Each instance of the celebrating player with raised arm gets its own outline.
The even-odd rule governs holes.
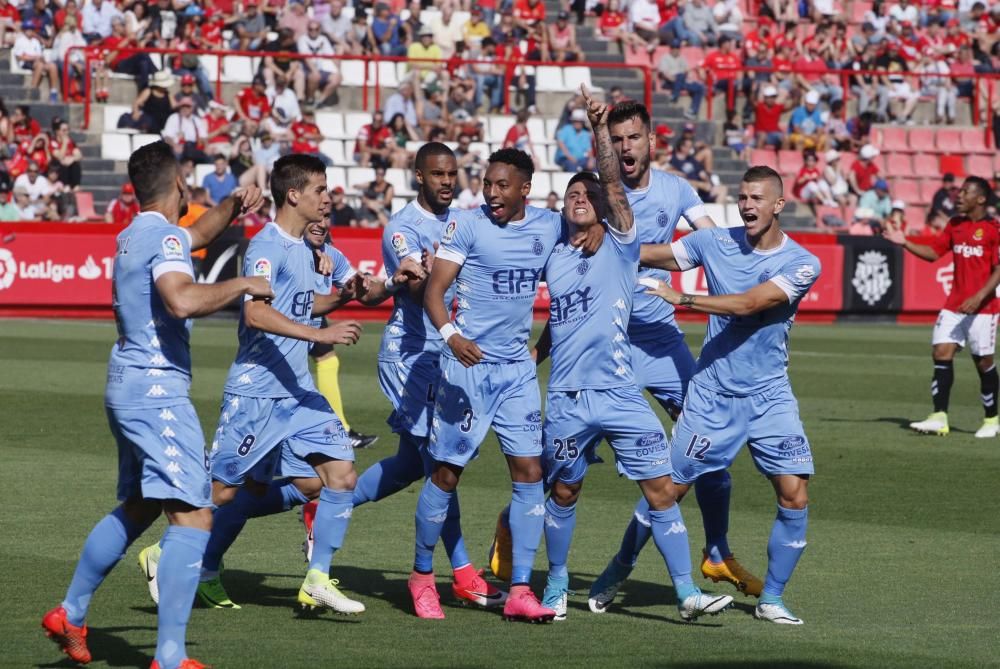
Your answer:
[[[429,452],[434,462],[417,504],[415,562],[409,585],[418,617],[443,618],[433,577],[433,550],[439,539],[463,469],[474,458],[491,425],[509,464],[513,491],[510,516],[513,539],[513,570],[510,593],[503,614],[512,619],[541,621],[553,619],[555,612],[541,606],[528,584],[542,530],[544,497],[540,459],[542,449],[540,399],[534,365],[527,347],[534,301],[543,267],[562,230],[560,215],[525,205],[534,168],[529,155],[515,149],[503,149],[492,154],[483,180],[486,205],[471,211],[457,213],[448,223],[425,290],[424,306],[431,322],[447,345],[441,357],[441,376],[437,387],[431,430]],[[450,322],[445,296],[455,282],[458,308],[455,324]],[[595,230],[595,238],[603,239],[603,230]]]
[[[777,495],[777,513],[768,544],[768,570],[755,616],[781,624],[802,624],[783,604],[782,593],[806,544],[808,478],[814,471],[810,446],[805,435],[787,373],[787,339],[800,301],[820,275],[820,261],[781,231],[778,216],[785,205],[781,177],[769,167],[751,167],[743,176],[737,201],[745,228],[699,230],[672,244],[643,246],[641,263],[675,272],[703,266],[710,296],[683,295],[661,281],[650,291],[670,303],[710,315],[707,333],[671,443],[673,492],[679,500],[694,481],[705,474],[728,467],[746,443],[756,466],[771,482]]]
[[[569,581],[566,563],[575,524],[575,507],[588,466],[599,443],[606,438],[612,446],[619,472],[639,485],[647,502],[654,540],[666,562],[677,594],[680,613],[685,620],[722,611],[732,602],[732,597],[703,595],[692,582],[690,549],[679,506],[668,495],[671,470],[667,441],[660,422],[636,385],[626,330],[637,278],[640,245],[608,129],[608,106],[595,102],[584,92],[589,118],[595,133],[600,179],[585,171],[571,178],[564,200],[564,230],[546,264],[545,273],[550,294],[550,315],[548,326],[552,366],[545,409],[543,467],[551,492],[545,506],[545,539],[550,567],[542,605],[555,611],[557,620],[565,619]],[[591,258],[586,258],[568,243],[595,226],[601,228],[607,220],[607,240]],[[539,350],[539,362],[544,356],[544,348]]]
[[[987,215],[986,206],[992,190],[985,179],[973,176],[967,178],[960,189],[956,206],[959,215],[950,220],[942,233],[927,245],[915,243],[907,239],[900,227],[889,224],[883,236],[924,260],[933,261],[952,251],[954,267],[953,287],[937,319],[932,336],[933,376],[931,387],[933,411],[925,420],[909,424],[915,431],[943,436],[949,434],[948,411],[951,388],[954,376],[953,361],[957,351],[967,343],[980,378],[981,397],[985,413],[984,422],[974,435],[978,438],[992,438],[1000,434],[997,403],[1000,380],[994,359],[997,324],[1000,301],[996,297],[996,289],[1000,282],[1000,232],[997,221]]]
[[[178,219],[186,213],[185,186],[172,149],[161,140],[138,149],[129,159],[128,172],[142,211],[118,236],[113,275],[113,304],[119,336],[109,360],[105,403],[110,426],[118,445],[119,465],[118,497],[122,504],[97,524],[88,536],[64,601],[42,618],[43,629],[74,662],[90,662],[85,619],[93,594],[133,541],[163,512],[170,523],[162,539],[160,574],[165,593],[159,605],[159,628],[153,669],[197,669],[205,665],[186,657],[185,634],[198,577],[198,569],[212,523],[210,487],[202,429],[188,394],[191,380],[190,319],[211,314],[240,296],[265,299],[274,296],[266,277],[243,277],[211,285],[194,283],[190,252],[208,246],[240,214],[258,208],[264,201],[258,188],[238,189],[187,229],[177,227]]]

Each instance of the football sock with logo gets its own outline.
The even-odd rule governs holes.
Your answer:
[[[984,372],[979,372],[981,387],[981,398],[984,408],[986,418],[996,417],[998,413],[997,399],[1000,388],[1000,378],[995,365],[994,365]]]
[[[319,392],[327,399],[343,426],[345,431],[349,432],[350,428],[344,412],[343,403],[339,383],[339,371],[340,361],[336,355],[332,355],[316,362],[316,385]]]
[[[467,565],[471,562],[466,550],[461,528],[459,498],[456,490],[451,496],[447,511],[447,515],[441,531],[441,540],[454,570]]]
[[[540,481],[533,483],[513,482],[512,487],[512,500],[510,506],[510,527],[512,539],[512,585],[528,585],[530,578],[536,552],[541,539],[544,525],[544,485]]]
[[[689,542],[686,528],[683,521],[679,506],[676,502],[669,508],[662,510],[650,509],[648,513],[653,539],[665,562],[679,600],[682,601],[692,594],[698,593],[699,589],[693,584]]]
[[[631,520],[625,531],[616,559],[622,566],[634,567],[639,555],[651,536],[649,513],[649,506],[645,497],[641,497],[637,503]]]
[[[762,597],[767,596],[780,598],[787,582],[790,578],[806,546],[805,536],[808,523],[808,507],[803,509],[788,509],[778,505],[777,512],[768,543],[768,567]]]
[[[156,659],[162,669],[175,669],[186,656],[185,640],[186,629],[199,579],[202,557],[211,533],[200,529],[173,525],[166,530],[162,543],[162,551],[158,566],[157,577],[159,584],[158,629]]]
[[[718,564],[731,554],[727,539],[731,488],[731,476],[727,470],[719,470],[700,476],[694,486],[697,500],[702,515],[706,541],[706,551],[710,560]]]
[[[551,496],[545,503],[544,531],[546,543],[546,551],[549,563],[549,577],[563,578],[568,576],[567,564],[568,556],[576,522],[576,504],[566,507],[558,506]]]
[[[308,501],[289,480],[276,480],[270,484],[263,495],[258,495],[245,488],[239,489],[231,502],[217,508],[213,514],[213,522],[211,534],[203,560],[202,577],[203,581],[217,576],[223,556],[238,536],[249,518],[260,517],[286,511],[295,506],[304,504]]]
[[[422,451],[426,443],[426,438],[416,437],[408,433],[399,433],[399,446],[395,455],[385,458],[367,468],[359,477],[354,492],[354,507],[370,502],[377,501],[398,492],[424,476],[424,467]]]
[[[342,545],[353,512],[353,490],[339,490],[323,487],[317,509],[313,527],[314,537],[314,546],[308,570],[318,570],[328,575],[333,555]]]
[[[148,526],[139,526],[132,522],[121,507],[118,507],[94,526],[83,546],[79,560],[62,606],[66,611],[69,622],[78,627],[84,623],[92,596],[110,571],[121,559],[131,544]]]
[[[934,412],[947,412],[949,405],[951,389],[954,377],[953,361],[934,361],[934,370],[931,391],[933,402]]]
[[[433,573],[433,555],[434,549],[441,535],[451,501],[455,493],[445,492],[435,485],[431,479],[427,478],[418,500],[415,516],[416,536],[415,547],[414,570],[420,573]]]

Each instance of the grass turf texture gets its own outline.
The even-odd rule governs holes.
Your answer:
[[[567,662],[594,666],[693,667],[997,666],[995,571],[1000,550],[995,498],[1000,463],[1000,442],[972,438],[982,418],[976,375],[966,355],[959,360],[952,402],[952,434],[945,439],[911,434],[905,425],[929,413],[929,331],[924,327],[798,325],[793,332],[791,374],[820,473],[811,484],[810,542],[785,598],[807,625],[788,629],[752,619],[753,599],[737,596],[734,611],[690,625],[680,622],[664,564],[651,542],[611,612],[598,616],[586,610],[586,592],[615,549],[639,490],[616,475],[612,464],[592,468],[583,492],[570,562],[572,590],[568,622],[542,626],[503,623],[498,614],[457,607],[450,591],[446,556],[440,546],[435,558],[447,621],[420,621],[412,615],[406,584],[412,557],[413,517],[419,486],[357,510],[332,574],[369,608],[362,617],[298,617],[292,606],[304,572],[298,515],[289,513],[251,521],[226,558],[225,584],[242,611],[194,610],[189,628],[189,653],[218,667],[359,667],[560,666]],[[4,321],[0,331],[0,404],[3,408],[0,572],[6,612],[0,625],[0,667],[69,666],[38,628],[41,615],[62,598],[83,541],[93,524],[114,506],[116,456],[102,407],[105,364],[115,330],[110,322]],[[140,548],[160,538],[162,519],[134,545],[95,596],[88,621],[95,667],[148,666],[155,645],[156,617],[135,559]],[[395,451],[395,440],[383,421],[390,410],[376,383],[375,360],[381,326],[369,323],[359,346],[342,349],[341,384],[351,426],[381,435],[376,447],[357,453],[358,471]],[[506,470],[492,435],[460,485],[466,544],[478,567],[484,565],[496,513],[511,496]],[[743,452],[735,463],[730,542],[743,564],[764,577],[767,538],[774,513],[774,494]],[[214,431],[223,380],[237,344],[232,320],[198,323],[193,336],[194,400],[207,435]],[[683,506],[697,571],[702,524],[692,495]],[[542,593],[545,542],[536,560],[535,589]],[[732,592],[731,586],[707,583],[698,576],[696,582],[710,591]],[[699,346],[703,328],[689,325],[689,343]]]

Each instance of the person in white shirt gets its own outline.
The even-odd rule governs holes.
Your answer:
[[[211,162],[208,157],[201,148],[207,135],[207,127],[204,120],[194,115],[194,103],[191,97],[183,97],[178,100],[178,109],[167,118],[162,134],[164,141],[171,145],[179,160],[191,159],[196,163],[207,163]]]
[[[122,14],[109,0],[91,0],[82,8],[83,26],[82,31],[85,39],[90,43],[98,41],[111,35],[112,31],[112,18],[123,18]]]
[[[480,176],[474,175],[470,177],[468,187],[462,190],[457,199],[456,204],[459,209],[474,209],[486,203],[482,189],[482,182]]]
[[[650,42],[658,37],[660,15],[657,3],[651,0],[632,0],[628,14],[632,30],[644,40]]]
[[[31,204],[30,197],[28,191],[22,187],[15,187],[13,192],[14,196],[13,205],[17,210],[18,220],[35,220],[38,214],[36,207]]]
[[[455,50],[455,43],[464,39],[464,25],[454,14],[454,5],[446,0],[441,7],[441,14],[430,21],[429,26],[433,32],[435,42],[441,49],[443,58],[450,58]]]
[[[266,93],[270,101],[272,115],[275,115],[279,108],[283,110],[286,118],[282,120],[290,123],[301,119],[301,112],[298,99],[295,93],[287,84],[287,78],[282,74],[274,74],[274,86],[267,89]]]
[[[59,96],[58,71],[55,64],[46,60],[45,56],[44,47],[38,35],[38,26],[35,19],[27,19],[22,26],[22,32],[16,39],[11,52],[13,58],[23,69],[32,71],[31,89],[39,88],[43,76],[47,78],[50,91],[50,101],[54,103],[58,101]]]
[[[17,177],[14,183],[14,192],[17,193],[18,189],[22,189],[28,193],[29,200],[32,204],[43,203],[52,193],[54,189],[52,185],[46,177],[40,174],[39,165],[32,161],[29,164],[26,172]]]
[[[890,7],[889,12],[890,18],[895,19],[898,23],[908,22],[914,25],[919,25],[919,12],[918,8],[907,0],[900,0],[900,2]]]
[[[329,100],[330,105],[336,102],[329,99],[336,91],[341,82],[341,75],[335,61],[327,58],[307,58],[304,62],[306,70],[306,100],[315,100],[316,104],[321,106]],[[315,20],[310,20],[307,25],[307,32],[298,38],[297,43],[298,52],[304,54],[311,54],[317,56],[331,56],[335,54],[334,48],[328,37],[321,32],[321,24]],[[318,90],[319,96],[315,97]]]
[[[344,5],[343,0],[331,0],[329,13],[321,19],[321,29],[332,41],[338,54],[343,54],[348,52],[347,36],[351,29],[352,22],[351,17],[346,14],[343,10]]]

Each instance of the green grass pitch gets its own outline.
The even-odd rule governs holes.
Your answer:
[[[819,472],[812,482],[809,544],[785,598],[807,625],[792,629],[753,620],[752,600],[738,595],[733,611],[689,625],[679,621],[665,567],[651,544],[611,612],[597,617],[586,610],[586,590],[614,551],[639,491],[607,465],[593,467],[584,488],[570,561],[572,589],[568,622],[542,626],[505,623],[494,613],[458,607],[451,596],[444,550],[437,551],[439,583],[447,621],[421,621],[412,616],[405,583],[412,561],[413,515],[418,486],[356,511],[344,548],[335,557],[334,576],[369,608],[361,617],[297,617],[294,596],[304,573],[298,515],[290,513],[251,521],[227,557],[226,584],[242,611],[194,610],[189,627],[189,653],[221,669],[240,667],[651,667],[998,667],[998,606],[1000,442],[972,438],[981,420],[977,378],[967,356],[960,359],[952,403],[953,434],[943,439],[910,434],[904,425],[929,413],[929,332],[927,327],[797,325],[792,335],[791,375]],[[38,626],[42,613],[61,600],[86,533],[115,503],[116,456],[102,407],[105,364],[115,331],[111,322],[7,321],[0,323],[0,402],[3,430],[0,440],[0,577],[5,612],[0,623],[0,667],[69,666]],[[155,647],[156,617],[135,561],[138,550],[162,534],[162,520],[131,550],[95,596],[89,620],[93,667],[147,667]],[[342,350],[341,384],[351,425],[381,435],[376,447],[357,453],[359,471],[395,451],[395,442],[384,421],[389,409],[374,376],[380,326],[370,323],[359,346]],[[744,564],[763,577],[767,537],[774,513],[774,494],[743,452],[735,463],[730,542]],[[491,436],[460,487],[466,543],[477,564],[483,567],[496,513],[511,495],[504,463]],[[207,434],[214,432],[221,387],[237,341],[234,321],[200,322],[195,328],[193,397]],[[683,506],[696,565],[703,531],[693,496]],[[536,561],[535,587],[540,594],[545,564],[544,543]],[[699,346],[703,328],[688,326],[690,344]]]

